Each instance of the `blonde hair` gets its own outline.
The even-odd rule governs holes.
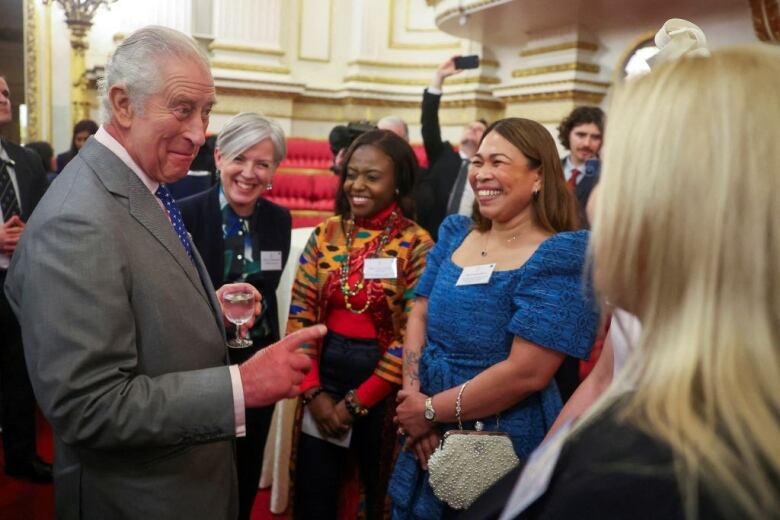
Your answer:
[[[733,517],[769,518],[780,511],[780,271],[780,175],[775,171],[780,163],[780,105],[777,101],[780,50],[763,44],[719,50],[707,58],[685,58],[665,64],[646,76],[629,81],[616,91],[610,111],[609,138],[605,145],[600,197],[593,225],[592,250],[597,287],[605,299],[636,314],[642,322],[641,361],[627,367],[638,384],[623,413],[629,421],[672,447],[687,518],[697,517],[698,492],[702,489]]]

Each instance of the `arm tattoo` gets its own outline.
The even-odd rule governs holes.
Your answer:
[[[419,366],[420,352],[410,351],[408,352],[404,351],[403,369],[403,373],[409,380],[411,382],[419,381],[419,375],[418,368]]]

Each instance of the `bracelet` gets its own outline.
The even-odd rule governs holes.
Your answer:
[[[346,393],[344,400],[347,410],[354,418],[366,416],[369,412],[368,408],[362,406],[359,402],[357,398],[355,390],[351,390]]]
[[[459,429],[463,429],[462,425],[461,416],[461,412],[462,410],[461,405],[461,401],[462,395],[466,387],[470,382],[472,380],[468,380],[462,384],[460,388],[456,399],[455,408],[455,413],[458,423]]]
[[[309,404],[315,398],[321,393],[323,392],[323,388],[321,387],[317,387],[307,396],[304,394],[302,397],[302,405],[305,406]]]

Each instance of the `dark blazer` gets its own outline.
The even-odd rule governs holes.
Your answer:
[[[18,325],[18,320],[9,307],[2,285],[5,279],[6,271],[2,270],[0,274],[0,328],[2,335],[0,342],[0,380],[3,384],[0,402],[4,413],[5,429],[3,434],[5,461],[7,466],[11,464],[22,464],[34,457],[36,452],[35,401],[24,359],[21,332]],[[13,167],[18,189],[17,196],[20,202],[22,221],[27,221],[43,195],[46,185],[46,179],[40,159],[33,150],[24,148],[2,139],[1,145],[10,159],[15,163]],[[5,221],[10,217],[6,213]]]
[[[203,258],[212,283],[216,288],[230,281],[223,279],[224,267],[224,244],[221,213],[219,205],[219,184],[206,191],[178,201],[186,227]],[[282,251],[282,270],[289,256],[291,236],[291,217],[288,210],[261,197],[257,201],[255,210],[250,223],[250,229],[256,230],[259,249],[263,251]],[[246,281],[256,287],[267,304],[267,310],[274,342],[280,338],[276,292],[282,273],[281,269],[277,271],[263,271],[249,277]]]
[[[600,159],[591,159],[586,162],[584,175],[581,180],[577,183],[574,193],[578,203],[578,216],[581,229],[590,229],[590,224],[586,212],[587,205],[591,192],[598,182],[600,178]],[[565,165],[566,160],[569,156],[562,158],[562,165]]]
[[[624,519],[649,520],[684,520],[683,498],[676,478],[674,457],[669,446],[619,418],[619,402],[565,442],[545,493],[517,517],[522,520],[567,519],[620,520]],[[508,481],[500,481],[479,498],[461,518],[472,520],[485,520],[498,518],[511,496],[518,474]],[[702,488],[698,503],[698,518],[707,519],[736,518],[719,508],[712,495]]]
[[[47,187],[46,175],[42,168],[40,159],[34,151],[22,147],[6,140],[2,140],[2,148],[6,150],[9,157],[15,162],[14,168],[19,193],[17,193],[21,203],[21,217],[23,221],[27,221],[43,195]]]
[[[56,156],[56,164],[57,168],[56,173],[59,174],[65,167],[74,157],[74,156],[69,149],[68,151],[61,153]]]
[[[438,113],[441,95],[430,94],[426,88],[423,95],[421,119],[423,142],[429,164],[427,172],[419,178],[414,193],[417,215],[417,222],[430,233],[433,239],[437,240],[438,229],[441,223],[447,215],[447,207],[449,196],[461,168],[462,160],[459,154],[450,143],[442,141]]]

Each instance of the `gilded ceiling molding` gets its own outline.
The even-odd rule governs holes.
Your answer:
[[[502,101],[497,100],[475,99],[467,99],[465,100],[456,100],[442,101],[440,104],[440,108],[448,109],[449,108],[470,108],[491,109],[500,110],[504,109],[505,105]]]
[[[356,105],[403,108],[413,108],[421,106],[419,101],[411,101],[353,96],[349,96],[337,98],[327,98],[315,97],[304,95],[295,99],[295,103],[321,105],[344,106]]]
[[[430,83],[430,79],[421,78],[409,79],[378,76],[361,75],[357,74],[344,77],[344,82],[349,82],[351,81],[369,83],[409,86],[428,86]],[[500,83],[500,79],[495,77],[483,76],[473,76],[469,77],[460,77],[452,78],[447,80],[447,85],[462,84],[472,84],[476,83],[491,84],[496,84]]]
[[[400,68],[423,69],[434,69],[438,68],[439,64],[431,63],[419,63],[397,62],[376,61],[372,60],[357,59],[357,60],[348,61],[347,66],[358,65],[382,68]]]
[[[211,63],[212,68],[218,68],[222,69],[274,74],[287,75],[291,72],[287,67],[266,65],[247,63],[239,63],[216,60],[212,60]]]
[[[480,10],[485,8],[491,4],[502,4],[506,2],[506,0],[479,0],[470,3],[461,1],[458,7],[448,9],[436,15],[435,19],[437,26],[440,26],[444,19],[448,18],[453,15],[457,14],[459,15],[464,14],[468,15],[470,12]]]
[[[420,100],[409,101],[357,96],[349,96],[338,98],[323,98],[304,95],[295,99],[295,103],[318,105],[347,106],[363,106],[386,107],[419,109],[420,105]],[[467,99],[463,100],[458,100],[442,101],[441,108],[456,108],[460,109],[465,108],[494,109],[500,110],[504,108],[504,104],[500,101],[496,100],[474,99]],[[304,117],[294,117],[293,119],[311,120],[310,118]]]
[[[38,29],[38,19],[35,0],[24,0],[24,54],[25,76],[25,103],[27,107],[27,124],[26,131],[25,142],[40,140],[40,113],[41,107],[39,102],[38,59],[39,54],[38,43],[39,38]]]
[[[576,62],[568,63],[521,69],[512,70],[512,77],[523,77],[547,74],[558,72],[575,71],[593,73],[598,73],[600,70],[600,65]]]
[[[294,98],[299,94],[292,92],[264,89],[255,89],[238,87],[224,86],[216,85],[216,93],[219,97],[220,95],[229,96],[239,96],[252,98],[257,97],[268,98],[289,99]],[[279,86],[300,88],[300,85],[294,84],[279,84]],[[215,113],[220,113],[219,111],[215,111]]]
[[[480,76],[482,75],[474,77],[459,77],[448,78],[446,82],[448,85],[467,84],[475,83],[490,84],[498,84],[502,81],[498,78],[493,76]]]
[[[754,30],[758,39],[763,42],[776,43],[780,42],[780,2],[777,0],[749,0],[752,16]]]
[[[284,56],[285,52],[280,49],[265,48],[247,45],[232,44],[217,42],[211,42],[208,46],[209,51],[219,51],[238,52],[277,56]]]
[[[440,64],[438,63],[420,63],[398,62],[375,61],[375,60],[356,59],[348,62],[347,65],[350,66],[357,65],[381,68],[395,68],[418,69],[437,69]],[[499,62],[495,60],[485,59],[480,61],[480,66],[491,67],[499,67]],[[447,83],[452,82],[449,79]]]
[[[553,101],[569,101],[580,102],[599,105],[606,94],[579,90],[572,90],[526,94],[512,96],[508,96],[502,100],[507,104]]]
[[[512,85],[495,89],[498,91],[506,89],[507,90],[514,90],[520,87],[523,88],[530,88],[550,86],[573,83],[603,88],[608,88],[613,84],[610,82],[597,81],[591,80],[576,79],[568,79],[551,81],[547,81],[531,83],[525,83],[517,85]]]
[[[575,49],[594,52],[593,51],[598,50],[598,45],[594,43],[579,41],[575,41],[571,42],[567,42],[551,45],[526,49],[519,52],[519,57],[526,57],[557,52],[567,50]]]

